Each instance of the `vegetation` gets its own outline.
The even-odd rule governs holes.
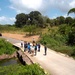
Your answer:
[[[0,37],[0,55],[5,54],[11,54],[16,51],[16,50],[11,43],[7,42],[5,39],[1,39]]]
[[[33,11],[28,14],[21,13],[17,15],[16,14],[16,19],[15,26],[18,27],[22,27],[28,25],[36,25],[42,27],[44,22],[43,23],[43,19],[41,13],[38,11]]]
[[[57,29],[56,28],[54,29],[51,28],[50,31],[48,33],[41,36],[41,40],[40,41],[44,45],[45,41],[47,46],[47,47],[51,48],[53,50],[57,51],[57,52],[61,52],[64,53],[70,56],[75,57],[75,47],[73,42],[74,41],[74,38],[73,37],[69,37],[69,34],[70,34],[70,36],[72,35],[69,32],[71,28],[70,26],[63,25],[59,26]],[[74,35],[72,34],[74,36]],[[56,29],[56,30],[55,29]],[[72,42],[71,42],[72,41]]]
[[[26,34],[31,36],[32,35],[36,35],[40,33],[41,32],[41,28],[39,27],[34,26],[36,25],[30,25],[28,26],[24,26],[23,30],[24,32],[28,32],[28,34]]]
[[[71,13],[75,13],[75,8],[73,8],[68,11],[68,15]]]
[[[16,28],[15,25],[0,25],[0,32],[3,32],[1,33],[5,32],[16,33],[14,32],[18,33],[22,33],[23,31],[24,30],[20,28]]]
[[[40,65],[34,64],[30,65],[25,65],[27,66],[19,65],[12,65],[8,66],[0,67],[0,75],[46,75],[43,69],[38,66]]]

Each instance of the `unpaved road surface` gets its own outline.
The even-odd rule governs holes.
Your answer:
[[[48,48],[46,57],[44,54],[44,48],[41,44],[41,51],[36,53],[38,54],[37,55],[32,57],[31,54],[27,53],[29,52],[25,52],[35,63],[39,63],[41,66],[42,67],[48,72],[52,74],[53,75],[75,75],[75,60],[70,57],[65,56],[64,54],[58,53]],[[18,41],[15,40],[13,40],[11,41],[16,41],[14,42],[13,43],[20,47],[20,41],[16,40]],[[12,40],[11,39],[9,40],[9,38],[6,38],[10,41]],[[20,38],[18,37],[17,37],[15,38]],[[31,39],[31,38],[30,37],[30,39]]]
[[[24,36],[26,35],[20,34],[16,34],[6,33],[2,33],[3,36],[16,39],[18,40],[22,40],[25,41],[32,42],[33,37],[35,40],[36,41],[40,40],[39,39],[39,35],[27,37]]]

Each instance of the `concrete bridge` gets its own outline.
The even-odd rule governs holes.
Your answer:
[[[45,69],[47,72],[51,73],[51,75],[75,75],[75,60],[73,58],[69,57],[64,54],[58,53],[48,48],[46,57],[44,54],[44,49],[42,48],[44,48],[42,44],[41,46],[41,51],[36,53],[38,54],[37,55],[32,57],[31,54],[27,53],[29,52],[22,52],[27,55],[25,56],[29,56],[27,57],[32,60],[33,63],[40,63],[38,64],[42,66],[41,67]],[[15,46],[20,47],[20,45],[21,41],[19,40],[14,39],[5,37],[2,38],[5,38],[10,42],[15,45]],[[23,50],[25,49],[21,48],[22,51],[25,51]]]

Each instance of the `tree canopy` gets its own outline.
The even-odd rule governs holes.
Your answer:
[[[49,17],[45,16],[44,16],[38,11],[32,11],[28,14],[23,13],[17,14],[15,18],[16,18],[15,25],[15,26],[20,28],[26,26],[30,25],[34,25],[40,27],[45,27],[50,25],[51,27],[57,25],[66,24],[71,25],[74,20],[74,19],[70,17],[66,17],[66,18],[62,16],[57,17],[54,19],[50,19]],[[67,13],[69,14],[72,10],[71,10]],[[73,10],[74,12],[74,9]]]
[[[43,24],[43,19],[41,13],[38,11],[32,11],[28,14],[21,13],[16,15],[16,22],[15,23],[16,27],[22,27],[26,25],[35,25],[42,26]]]
[[[73,8],[69,10],[67,14],[69,15],[71,13],[75,13],[75,8]]]
[[[27,19],[28,21],[28,15],[24,14],[25,13],[21,13],[16,15],[16,20],[15,25],[18,27],[23,27],[24,24],[25,26]]]

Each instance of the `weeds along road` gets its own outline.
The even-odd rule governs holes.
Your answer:
[[[41,51],[36,53],[38,54],[37,55],[32,57],[31,58],[31,54],[28,54],[28,53],[29,52],[24,52],[27,53],[27,54],[33,61],[40,64],[41,66],[42,67],[48,72],[52,74],[53,75],[75,75],[75,60],[70,57],[65,56],[64,54],[58,53],[48,48],[46,57],[44,54],[44,48],[41,44]],[[20,46],[20,42],[22,41],[10,38],[4,37],[2,37],[8,40],[10,42],[19,46]]]

